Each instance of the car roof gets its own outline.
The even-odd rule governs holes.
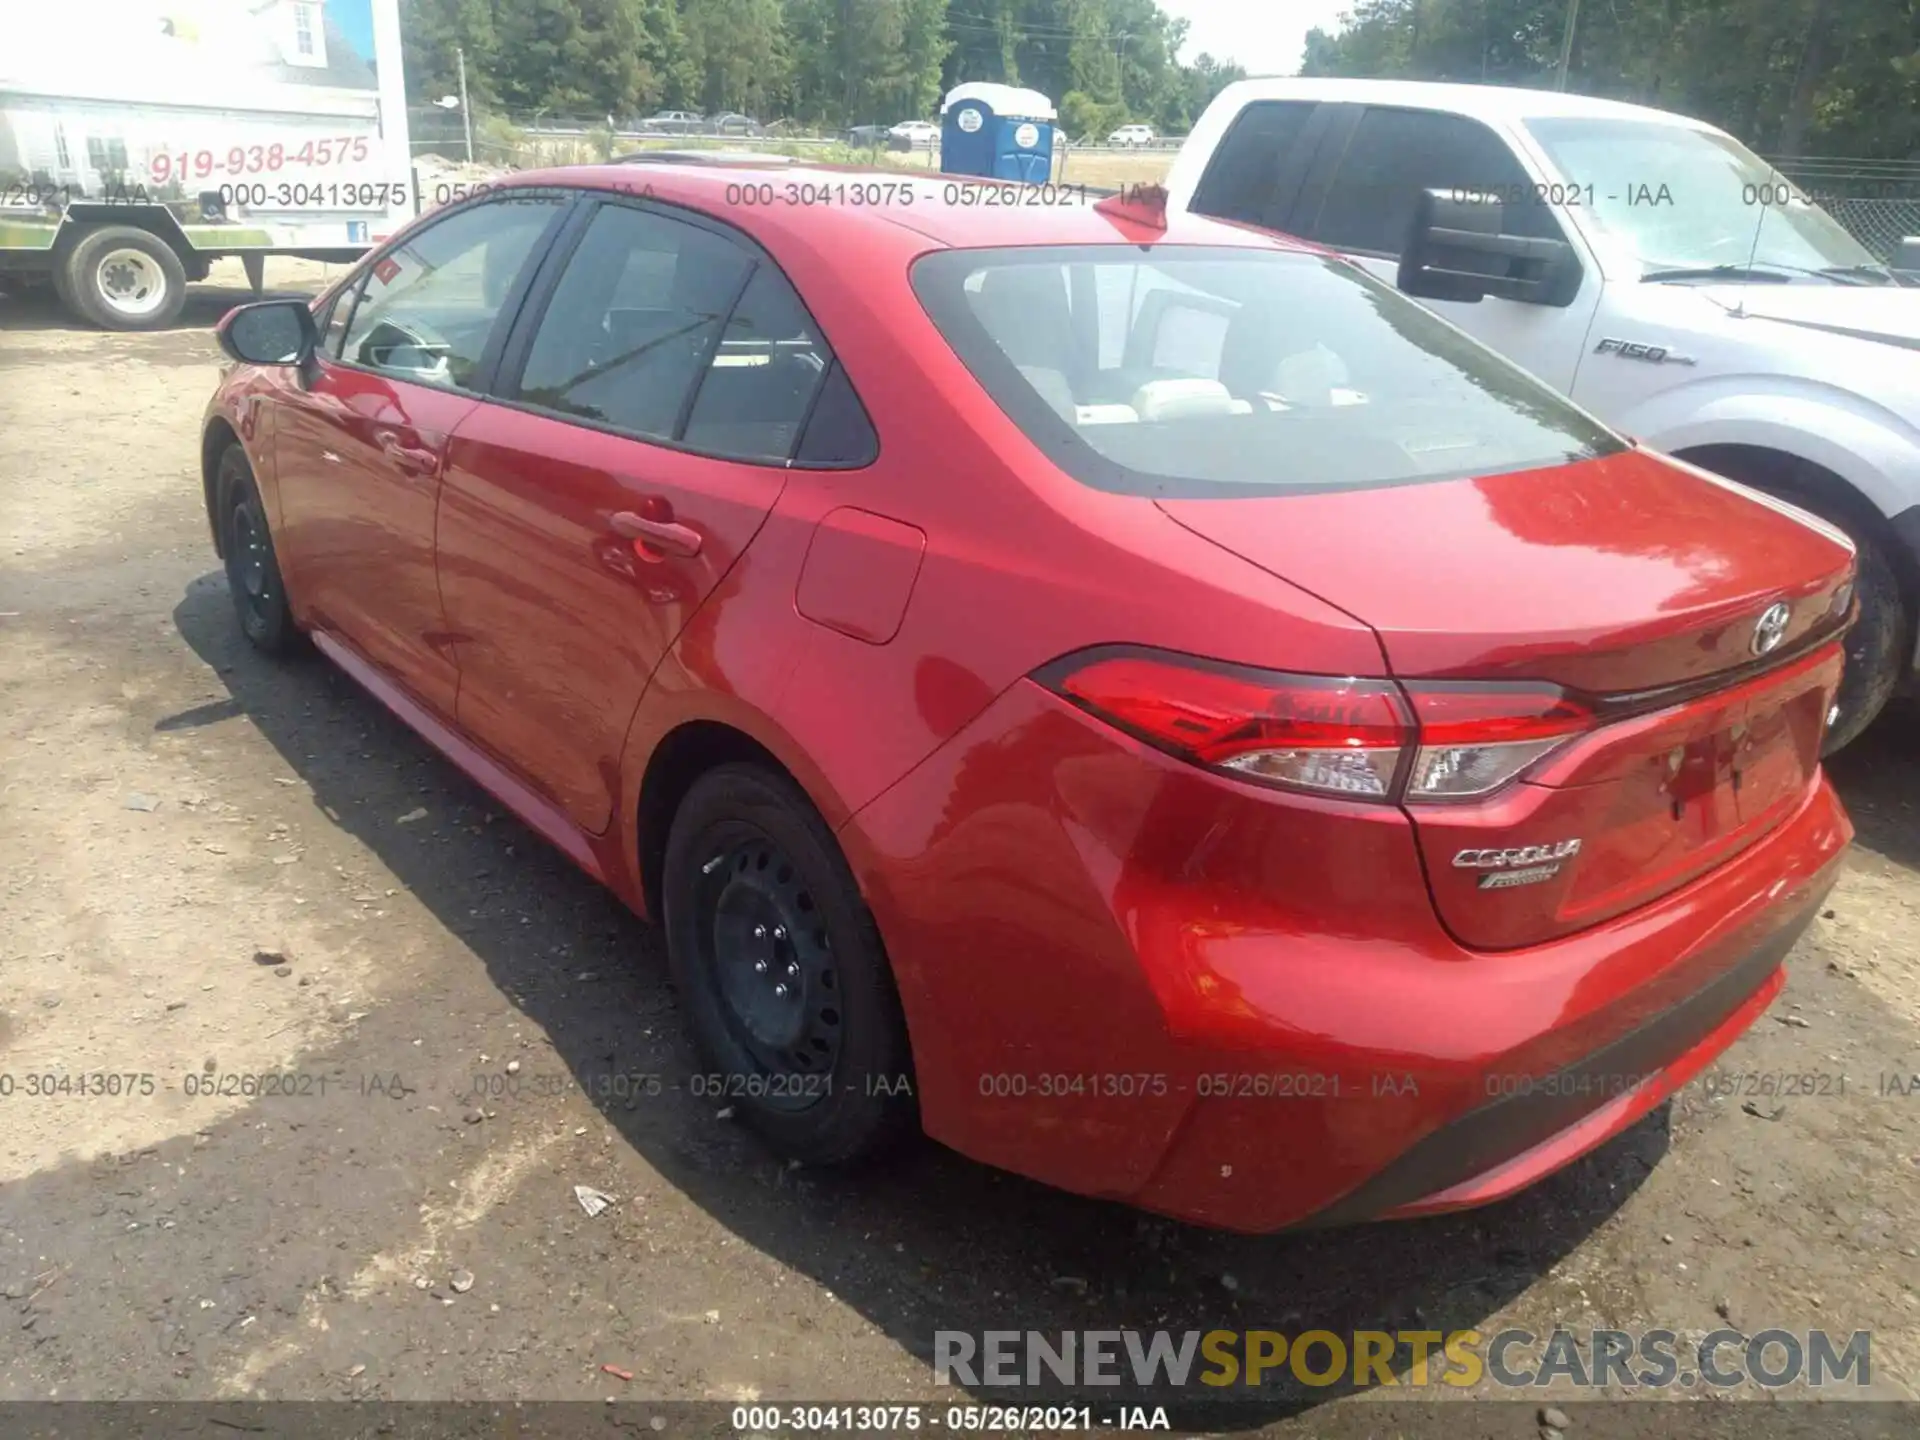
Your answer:
[[[1190,213],[1170,213],[1163,233],[1096,210],[1101,193],[1070,185],[1033,187],[981,177],[877,167],[831,166],[773,157],[758,162],[732,156],[707,165],[678,154],[671,163],[647,165],[638,153],[619,163],[519,172],[492,189],[555,186],[642,194],[668,204],[680,203],[753,233],[764,227],[805,228],[816,242],[829,242],[833,229],[909,231],[939,246],[962,248],[1039,245],[1210,245],[1319,253],[1321,246]],[[740,186],[762,184],[756,170],[779,197],[790,185],[806,196],[836,196],[855,186],[867,196],[879,185],[878,204],[823,199],[811,204],[740,204]],[[1019,204],[992,204],[985,197],[992,191],[1010,191]]]
[[[1686,116],[1639,105],[1566,92],[1513,87],[1396,80],[1278,77],[1237,82],[1224,90],[1214,104],[1238,106],[1261,100],[1303,100],[1446,109],[1463,114],[1517,120],[1553,117],[1577,117],[1656,120],[1709,130],[1715,127]]]

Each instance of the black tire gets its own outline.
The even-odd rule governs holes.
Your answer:
[[[1823,744],[1823,757],[1833,755],[1857,738],[1879,714],[1900,686],[1908,670],[1913,649],[1912,621],[1900,578],[1884,546],[1834,517],[1827,517],[1848,531],[1858,550],[1858,618],[1845,639],[1846,665],[1836,699],[1838,712]]]
[[[907,1033],[884,948],[843,855],[819,813],[789,780],[759,766],[735,762],[715,768],[695,781],[675,813],[667,841],[661,891],[670,966],[705,1073],[697,1089],[735,1112],[780,1155],[812,1165],[850,1165],[881,1154],[917,1127]]]
[[[68,280],[69,263],[71,256],[71,252],[66,256],[56,258],[50,272],[50,278],[53,290],[64,308],[73,316],[83,319],[87,318],[75,302]]]
[[[238,443],[230,445],[220,456],[215,491],[219,508],[218,519],[229,587],[242,633],[254,648],[268,655],[282,655],[294,650],[302,639],[291,614],[264,507],[243,450]]]
[[[1822,758],[1835,755],[1865,731],[1907,679],[1914,647],[1913,594],[1875,527],[1875,515],[1863,500],[1854,507],[1821,486],[1843,483],[1785,455],[1741,453],[1727,455],[1711,450],[1691,453],[1688,459],[1812,513],[1847,534],[1856,547],[1858,616],[1845,641],[1846,663],[1836,700],[1836,713],[1822,744]]]
[[[186,276],[180,257],[158,235],[130,226],[106,226],[86,232],[68,253],[62,267],[65,300],[82,317],[108,329],[128,331],[164,328],[177,320],[185,301]]]

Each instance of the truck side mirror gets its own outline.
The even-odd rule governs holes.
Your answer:
[[[1893,270],[1909,278],[1920,276],[1920,237],[1908,236],[1901,239],[1889,263]]]
[[[1422,298],[1475,303],[1488,296],[1564,308],[1573,303],[1582,273],[1573,248],[1562,240],[1530,238],[1503,233],[1504,207],[1497,198],[1474,190],[1423,189],[1402,255],[1397,282],[1403,293]]]

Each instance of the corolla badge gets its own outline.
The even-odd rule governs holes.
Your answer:
[[[1579,837],[1546,844],[1504,848],[1468,849],[1457,852],[1452,861],[1454,867],[1488,872],[1480,875],[1477,888],[1483,890],[1514,888],[1548,881],[1560,873],[1565,862],[1579,853],[1581,846]]]
[[[1778,647],[1786,637],[1791,617],[1790,606],[1784,602],[1777,602],[1764,611],[1756,622],[1751,642],[1752,652],[1757,656],[1763,656],[1770,653]]]
[[[1508,848],[1468,849],[1457,852],[1452,862],[1455,867],[1478,869],[1502,869],[1561,861],[1576,855],[1581,847],[1581,839],[1574,838],[1552,843]]]

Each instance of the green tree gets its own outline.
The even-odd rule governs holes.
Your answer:
[[[478,108],[498,100],[492,77],[497,48],[491,0],[401,0],[400,11],[408,95],[414,103],[428,103],[458,90],[458,49],[465,48],[470,101]]]
[[[1581,6],[1568,88],[1678,111],[1718,124],[1764,152],[1906,159],[1920,149],[1920,6],[1905,0],[1589,0]],[[1387,76],[1525,85],[1554,85],[1569,0],[1356,0],[1336,34],[1317,29],[1308,35],[1302,73],[1314,75]]]
[[[775,98],[783,95],[787,87],[787,49],[781,0],[688,0],[682,19],[686,48],[693,76],[697,103],[708,112],[739,111],[758,115],[767,114]]]

